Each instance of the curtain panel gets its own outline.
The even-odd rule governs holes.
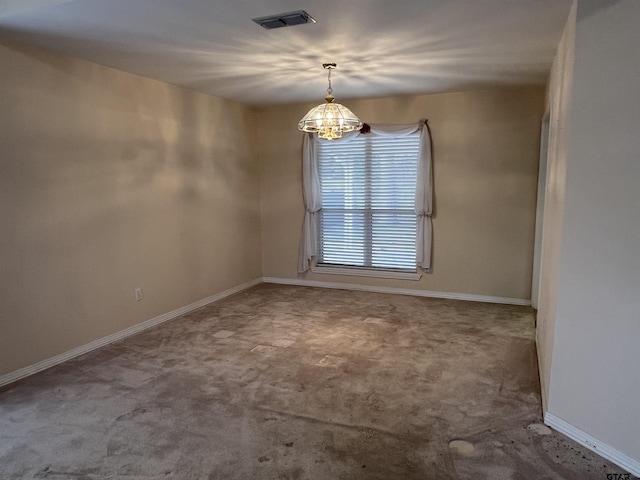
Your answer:
[[[299,248],[298,263],[298,270],[301,274],[309,269],[312,258],[317,256],[317,212],[321,210],[322,205],[321,190],[315,154],[315,144],[316,140],[311,133],[304,134],[302,154],[303,160],[302,165],[303,197],[305,208],[305,214]]]
[[[397,124],[393,125],[375,124],[370,125],[370,132],[364,134],[358,131],[346,133],[341,139],[333,140],[327,140],[319,139],[317,134],[305,134],[303,140],[303,196],[305,208],[305,214],[300,242],[298,260],[298,273],[304,273],[309,269],[314,257],[318,255],[317,234],[317,213],[322,209],[320,182],[315,154],[315,148],[316,142],[349,142],[362,135],[375,135],[389,137],[401,137],[420,131],[420,141],[414,212],[415,211],[417,218],[416,253],[416,264],[427,272],[430,268],[432,237],[432,174],[431,141],[429,129],[425,120],[415,124]]]

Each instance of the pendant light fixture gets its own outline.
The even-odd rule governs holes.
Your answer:
[[[347,108],[338,103],[334,103],[333,91],[331,85],[331,70],[337,67],[335,63],[324,63],[323,66],[328,72],[328,83],[327,96],[325,97],[326,103],[318,105],[312,109],[302,118],[298,124],[299,131],[318,133],[318,137],[322,139],[332,140],[341,138],[343,134],[352,131],[361,129],[363,124],[357,116]]]

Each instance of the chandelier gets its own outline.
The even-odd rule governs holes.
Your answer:
[[[310,110],[298,123],[298,128],[300,131],[318,133],[318,137],[322,139],[332,140],[341,138],[343,134],[352,131],[361,129],[363,124],[357,116],[347,108],[338,103],[334,103],[333,91],[331,85],[331,70],[337,67],[335,63],[324,63],[323,66],[328,72],[328,83],[327,96],[325,97],[326,103],[318,105]]]

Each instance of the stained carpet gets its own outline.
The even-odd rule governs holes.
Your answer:
[[[573,442],[541,425],[540,391],[534,340],[534,316],[531,308],[393,295],[264,284],[0,389],[0,479],[418,479],[602,479],[621,470]]]

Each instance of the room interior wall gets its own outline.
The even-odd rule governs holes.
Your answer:
[[[301,154],[302,134],[296,130],[297,121],[313,106],[321,101],[322,91],[316,104],[296,104],[265,107],[259,111],[263,253],[264,277],[332,282],[523,299],[530,299],[540,132],[540,123],[545,107],[543,87],[500,88],[439,94],[344,101],[339,98],[339,68],[333,80],[337,101],[345,104],[366,123],[412,123],[427,117],[433,138],[434,196],[432,273],[427,273],[418,281],[332,275],[313,273],[297,274],[298,246],[304,212],[301,179]]]
[[[226,101],[76,59],[4,42],[0,49],[0,219],[0,319],[0,374],[14,371],[261,276],[260,221],[256,122],[255,111],[238,103]],[[136,302],[133,289],[143,288],[143,301]]]
[[[575,58],[570,121],[562,244],[558,268],[556,323],[550,380],[548,412],[634,460],[634,473],[640,476],[640,418],[638,414],[640,350],[640,192],[638,185],[640,177],[640,81],[640,57],[637,51],[640,39],[637,21],[640,16],[640,3],[635,0],[580,0],[578,4],[575,43]]]
[[[552,362],[557,296],[557,280],[562,234],[562,226],[564,211],[567,159],[568,149],[569,116],[573,71],[576,18],[576,4],[574,3],[569,14],[552,68],[547,91],[547,103],[550,117],[549,126],[549,140],[547,156],[547,169],[541,255],[540,294],[537,313],[536,336],[543,405],[546,411]]]

